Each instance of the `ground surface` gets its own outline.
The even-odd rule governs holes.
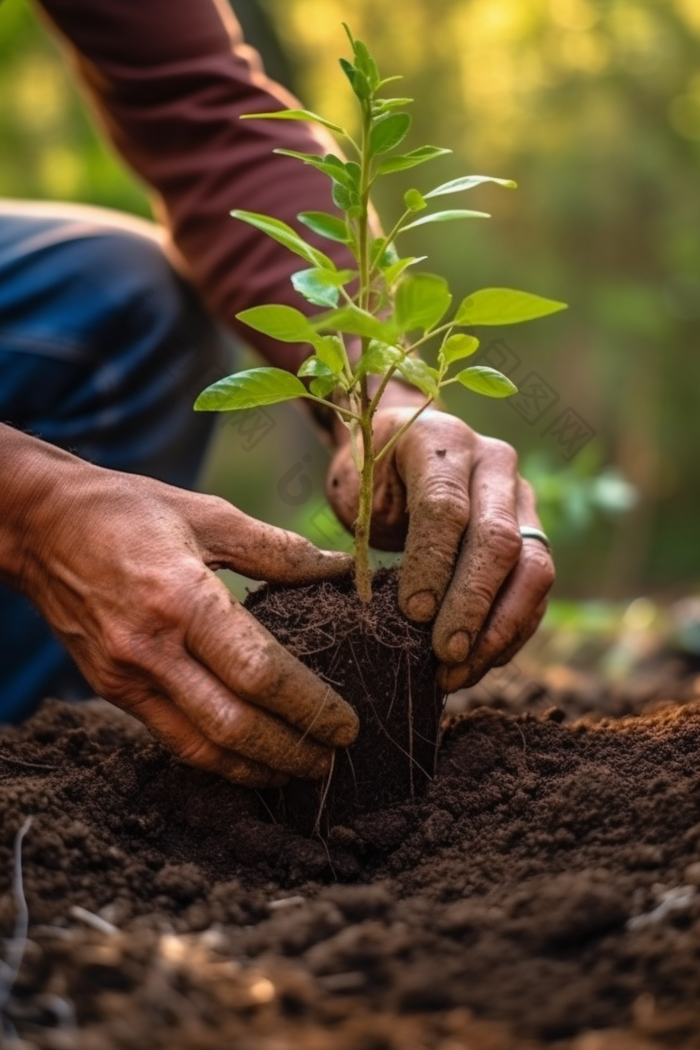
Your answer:
[[[0,936],[13,934],[12,849],[17,830],[29,814],[34,822],[24,842],[24,878],[32,926],[24,960],[6,1014],[23,1038],[22,1050],[120,1050],[137,1046],[183,1050],[292,1050],[540,1050],[543,1046],[584,1050],[634,1050],[662,1046],[700,1047],[700,712],[687,681],[666,704],[645,694],[622,702],[602,689],[593,701],[573,688],[540,690],[524,716],[483,708],[467,713],[447,730],[436,779],[425,799],[356,820],[352,827],[336,828],[327,843],[303,839],[269,822],[261,799],[176,764],[134,725],[104,706],[71,709],[51,702],[25,728],[0,733]],[[112,925],[95,930],[93,914]],[[624,718],[602,718],[610,710],[626,712]],[[496,706],[514,706],[496,695]]]

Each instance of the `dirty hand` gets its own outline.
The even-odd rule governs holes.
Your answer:
[[[541,541],[521,538],[519,525],[539,526],[532,489],[518,474],[516,452],[504,442],[478,435],[457,417],[432,409],[419,418],[376,468],[371,545],[384,550],[405,550],[399,577],[399,605],[413,621],[428,622],[434,619],[433,646],[440,663],[437,680],[447,693],[477,682],[490,667],[506,664],[538,627],[554,577],[553,559]],[[344,443],[333,458],[327,481],[328,497],[341,520],[350,528],[357,513],[359,483],[348,445]],[[415,411],[414,406],[378,410],[374,426],[376,449],[380,449]]]
[[[348,571],[348,557],[322,552],[301,537],[250,518],[220,498],[186,492],[144,477],[103,470],[67,456],[60,482],[34,509],[34,527],[22,570],[22,589],[33,599],[97,693],[139,719],[183,761],[250,787],[277,786],[290,775],[317,778],[329,770],[333,746],[351,744],[358,728],[355,713],[339,696],[281,646],[230,594],[212,570],[226,566],[252,578],[284,583],[306,582]]]

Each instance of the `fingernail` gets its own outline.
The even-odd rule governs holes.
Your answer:
[[[446,655],[451,663],[460,663],[465,661],[468,655],[470,647],[470,637],[466,632],[460,631],[453,634],[449,640],[446,647]]]
[[[425,590],[413,595],[406,603],[407,614],[409,618],[418,622],[427,622],[435,617],[437,609],[437,604],[435,596],[432,592]]]

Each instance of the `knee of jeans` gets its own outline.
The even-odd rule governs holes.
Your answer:
[[[83,267],[95,268],[93,319],[88,348],[93,361],[95,387],[108,396],[158,374],[169,377],[170,396],[177,396],[181,387],[189,400],[195,387],[201,389],[230,370],[231,344],[194,289],[174,268],[157,240],[130,230],[106,229],[83,244]]]
[[[165,330],[178,327],[189,332],[208,332],[214,328],[215,324],[193,287],[176,271],[158,241],[130,230],[108,230],[92,238],[92,246],[86,249],[91,258],[83,261],[95,266],[103,317],[111,319],[112,324],[116,318],[132,331],[154,326]]]

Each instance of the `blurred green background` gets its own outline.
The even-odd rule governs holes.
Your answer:
[[[382,0],[265,0],[233,4],[251,41],[262,50],[269,68],[310,106],[337,120],[353,122],[352,101],[336,59],[347,50],[342,20],[371,45],[384,74],[404,73],[401,93],[415,98],[410,145],[434,144],[453,148],[453,156],[406,174],[378,204],[386,225],[393,221],[402,190],[474,172],[517,179],[517,192],[487,186],[471,192],[469,206],[492,212],[491,222],[427,228],[406,250],[427,253],[431,270],[449,277],[457,296],[484,285],[510,285],[568,301],[568,312],[498,334],[520,364],[513,374],[517,383],[534,371],[558,400],[536,423],[522,417],[506,402],[491,402],[462,391],[449,406],[478,429],[511,440],[541,495],[544,519],[556,542],[560,596],[618,598],[643,592],[671,596],[693,589],[700,578],[700,381],[700,10],[699,0],[440,0],[405,0],[399,5]],[[147,197],[95,131],[58,49],[25,0],[5,0],[0,9],[0,196],[78,200],[149,214]],[[240,432],[224,424],[203,483],[234,498],[243,508],[277,523],[309,528],[308,507],[321,507],[324,452],[296,412],[272,410],[283,425],[245,454]],[[571,409],[595,437],[568,462],[550,424]],[[312,498],[295,508],[295,466],[310,479]],[[291,501],[280,498],[278,481],[289,469]]]

